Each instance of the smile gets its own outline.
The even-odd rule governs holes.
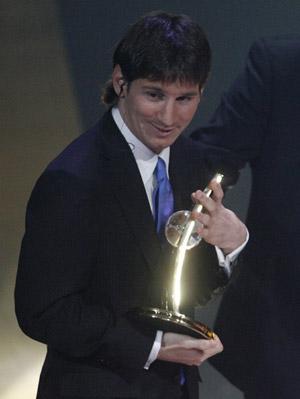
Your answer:
[[[154,128],[164,135],[167,135],[174,131],[175,128],[173,127],[164,128],[156,126],[157,125],[152,125]]]

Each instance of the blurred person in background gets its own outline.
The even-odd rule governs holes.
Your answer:
[[[225,351],[213,359],[212,363],[234,384],[244,391],[246,399],[297,399],[300,394],[300,340],[299,336],[300,320],[299,316],[300,302],[300,181],[299,177],[300,155],[300,37],[278,37],[258,40],[251,47],[245,68],[223,97],[209,125],[199,129],[193,134],[193,138],[207,144],[228,149],[234,152],[238,159],[236,166],[241,167],[249,162],[252,173],[252,188],[247,223],[250,234],[250,240],[243,254],[242,265],[225,294],[220,307],[215,328],[224,345]]]

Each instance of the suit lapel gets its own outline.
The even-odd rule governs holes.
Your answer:
[[[102,148],[104,148],[104,162],[105,174],[113,194],[115,198],[122,210],[129,227],[134,234],[136,244],[141,250],[146,260],[150,267],[156,269],[158,265],[161,252],[161,246],[156,232],[153,218],[143,183],[135,160],[130,148],[121,134],[110,115],[106,114],[103,119],[102,130],[104,139]]]

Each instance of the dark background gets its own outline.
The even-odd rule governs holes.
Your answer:
[[[205,123],[218,103],[220,96],[244,64],[245,57],[252,41],[261,36],[299,34],[300,10],[300,0],[209,0],[161,1],[56,0],[0,0],[0,31],[1,37],[0,62],[1,166],[0,188],[1,192],[0,235],[0,397],[4,399],[34,399],[38,375],[44,354],[44,346],[25,337],[19,329],[14,316],[13,291],[19,247],[24,229],[24,217],[26,203],[35,181],[48,162],[68,143],[81,132],[93,124],[104,111],[100,103],[101,88],[111,73],[111,58],[114,46],[130,24],[146,12],[159,9],[170,12],[187,14],[200,23],[208,35],[213,52],[213,67],[211,76],[193,126]],[[207,364],[201,367],[204,382],[201,387],[202,399],[241,399],[241,394]],[[251,178],[247,168],[243,173],[238,186],[228,194],[227,204],[243,218],[246,212]],[[206,309],[197,311],[197,316],[211,324],[219,301],[215,301]]]

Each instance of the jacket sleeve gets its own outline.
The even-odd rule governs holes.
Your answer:
[[[263,144],[266,130],[268,126],[270,111],[270,102],[272,86],[272,70],[268,48],[265,41],[262,39],[254,43],[249,52],[245,68],[231,86],[229,90],[223,95],[221,101],[208,126],[202,127],[192,133],[192,138],[199,140],[209,144],[216,145],[234,151],[241,162],[239,166],[243,166],[247,161],[251,161],[258,157]]]
[[[55,350],[71,358],[85,358],[92,362],[118,367],[123,365],[134,368],[142,368],[148,357],[156,334],[137,330],[127,318],[125,314],[117,313],[104,301],[91,299],[90,285],[97,258],[97,243],[100,238],[97,223],[95,223],[95,208],[86,187],[76,177],[60,172],[45,172],[35,186],[28,205],[26,217],[26,230],[22,243],[15,292],[16,313],[20,326],[25,333],[34,339],[44,343]]]

